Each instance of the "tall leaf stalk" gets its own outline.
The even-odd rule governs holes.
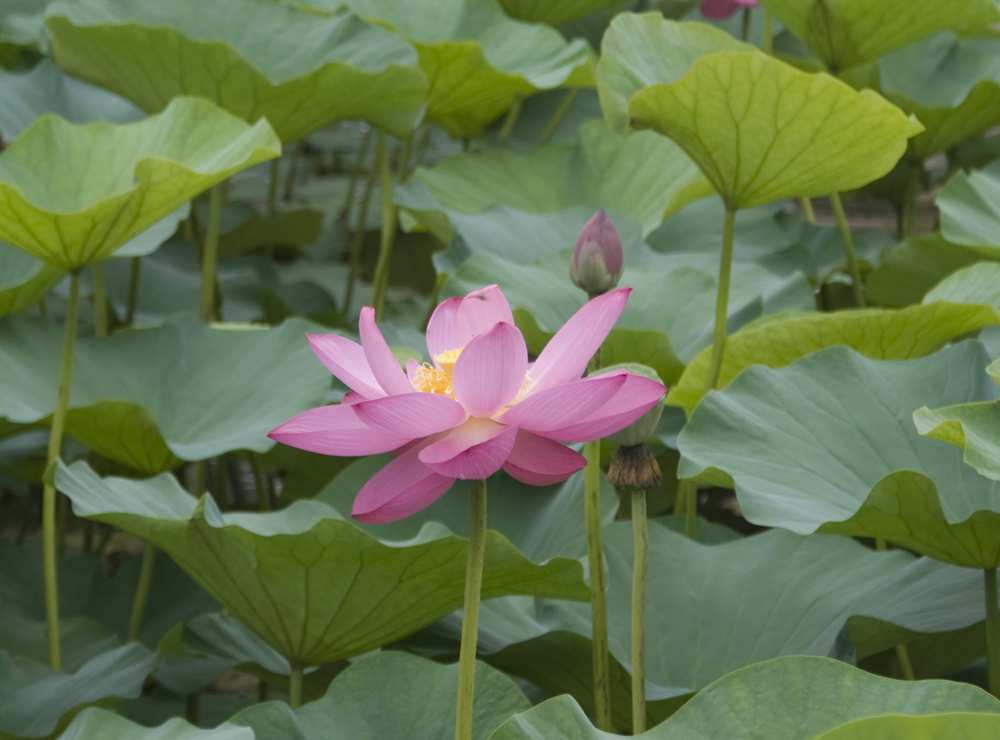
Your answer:
[[[632,730],[634,735],[644,733],[646,728],[645,683],[645,595],[648,571],[649,549],[646,490],[633,489],[631,494],[634,552],[634,559],[631,610],[632,718]]]
[[[842,203],[840,194],[835,192],[830,197],[832,208],[836,217],[841,234],[849,270],[851,274],[855,303],[858,308],[864,308],[866,304],[859,266],[856,256],[852,234]]]
[[[43,561],[46,599],[46,611],[50,664],[54,671],[61,671],[61,651],[59,625],[58,592],[56,560],[56,517],[57,493],[53,482],[54,466],[60,454],[69,400],[73,363],[73,355],[78,319],[80,270],[70,272],[70,291],[66,317],[60,369],[60,379],[56,406],[53,414],[47,454],[46,475],[43,490]]]
[[[392,196],[392,187],[388,153],[387,135],[379,130],[376,142],[376,157],[379,174],[382,200],[382,219],[379,254],[373,278],[373,303],[377,321],[381,320],[384,315],[390,263],[396,227],[396,214]]]
[[[455,740],[473,740],[473,710],[478,628],[487,528],[487,485],[485,480],[473,480],[471,484],[471,513],[460,651]]]

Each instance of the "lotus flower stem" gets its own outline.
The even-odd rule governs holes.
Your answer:
[[[140,276],[141,264],[141,257],[133,257],[131,261],[130,270],[130,277],[127,300],[127,305],[125,321],[126,325],[132,325],[134,321]]]
[[[773,52],[773,17],[770,11],[765,8],[764,13],[764,22],[761,48],[765,53],[770,54]]]
[[[303,666],[297,662],[292,662],[289,680],[289,705],[292,710],[298,709],[302,705],[303,683]]]
[[[511,105],[508,111],[498,136],[499,140],[503,141],[508,138],[516,124],[522,108],[523,98],[521,95],[515,95],[511,101]]]
[[[487,480],[472,480],[471,485],[471,514],[460,652],[455,739],[460,740],[472,740],[473,707],[478,628],[487,528]]]
[[[349,312],[354,292],[355,285],[360,268],[361,249],[364,241],[366,220],[377,173],[377,169],[373,167],[367,177],[356,228],[350,250],[350,263],[342,313],[346,316]]]
[[[606,591],[603,564],[601,533],[600,487],[600,439],[585,443],[584,454],[586,461],[584,494],[585,498],[585,515],[593,632],[593,669],[595,716],[598,730],[609,732],[613,730],[611,708]],[[600,348],[590,362],[588,374],[592,374],[601,368],[601,353]]]
[[[47,456],[46,481],[50,481],[53,473],[53,467],[60,453],[69,399],[73,362],[73,354],[78,316],[79,292],[79,271],[72,271],[70,275],[70,291],[66,317],[57,402],[53,414]],[[49,646],[50,664],[54,671],[61,671],[61,655],[59,625],[56,559],[56,491],[53,483],[45,482],[43,490],[43,552],[47,626]]]
[[[644,634],[645,630],[645,596],[648,568],[648,552],[649,546],[645,490],[633,489],[631,493],[634,551],[634,559],[631,614],[632,712],[632,735],[640,734],[646,731],[645,674]]]
[[[392,198],[392,185],[389,165],[387,135],[379,130],[376,142],[376,156],[378,164],[382,202],[382,222],[379,254],[373,278],[373,303],[376,321],[383,319],[388,285],[389,268],[396,226],[396,213]]]
[[[575,100],[579,92],[579,88],[573,88],[568,91],[543,131],[539,139],[539,144],[547,144],[551,140],[559,126]]]
[[[144,612],[151,586],[155,560],[156,548],[151,542],[145,541],[140,573],[132,608],[129,625],[127,638],[130,643],[138,640],[141,629]]]
[[[750,7],[745,7],[742,13],[742,40],[745,42],[749,42],[750,30],[751,24]]]
[[[349,183],[344,208],[344,218],[345,228],[349,227],[348,220],[349,214],[353,207],[358,184],[363,170],[365,161],[372,136],[373,129],[368,128],[363,137],[359,147]]]
[[[93,293],[92,297],[94,314],[95,334],[98,337],[106,337],[108,332],[108,321],[106,293],[103,267],[101,263],[94,263],[91,265],[92,277],[92,285]]]
[[[215,317],[215,279],[219,232],[224,187],[221,182],[210,190],[209,213],[209,219],[205,235],[202,262],[201,319],[206,322],[212,322]]]
[[[810,198],[806,197],[800,197],[799,199],[803,214],[804,214],[810,224],[814,226],[818,224],[817,223],[814,209]]]
[[[988,670],[988,684],[990,692],[996,697],[1000,699],[1000,602],[998,602],[997,568],[984,569],[984,575],[986,618],[986,643]]]
[[[856,306],[863,309],[866,305],[860,272],[855,252],[850,226],[847,220],[839,193],[834,192],[830,197],[831,204],[839,225],[849,269],[851,275]]]

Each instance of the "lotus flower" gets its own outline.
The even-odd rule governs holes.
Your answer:
[[[338,335],[309,335],[310,346],[327,368],[351,389],[341,404],[308,410],[270,432],[270,438],[295,447],[328,455],[355,456],[392,452],[397,456],[365,484],[355,500],[351,515],[363,522],[379,523],[397,520],[421,510],[446,493],[456,479],[484,479],[501,469],[529,485],[549,485],[563,480],[585,466],[585,457],[559,442],[584,442],[614,433],[639,418],[663,397],[664,385],[624,370],[583,379],[586,367],[623,310],[631,289],[617,289],[591,300],[560,329],[533,363],[529,363],[525,340],[515,325],[510,306],[496,285],[441,302],[429,321],[426,339],[433,364],[409,361],[405,374],[375,324],[373,308],[363,308],[359,321],[360,345]]]
[[[604,293],[616,285],[622,273],[624,260],[621,237],[613,222],[602,208],[585,225],[578,238],[570,264],[570,275],[573,283],[590,294]]]
[[[731,16],[742,8],[755,8],[760,6],[758,0],[705,0],[701,7],[701,12],[705,17],[713,19],[724,19]]]

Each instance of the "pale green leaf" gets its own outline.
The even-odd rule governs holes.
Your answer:
[[[753,47],[736,39],[721,29],[702,23],[680,23],[664,18],[660,12],[638,13],[621,13],[614,18],[604,36],[601,47],[602,55],[597,67],[597,86],[602,108],[609,127],[616,132],[624,132],[629,124],[628,104],[633,95],[645,88],[659,83],[669,84],[680,80],[700,56],[720,51],[750,51]]]
[[[634,128],[651,128],[675,140],[698,165],[732,208],[752,207],[791,196],[816,196],[858,188],[889,172],[906,150],[907,139],[921,132],[921,125],[868,89],[860,93],[826,74],[807,74],[764,54],[756,52],[721,52],[698,58],[684,77],[670,84],[658,83],[641,89],[629,100],[628,113]]]
[[[942,236],[953,243],[974,247],[986,257],[1000,258],[1000,163],[996,163],[985,169],[968,173],[959,170],[948,182],[938,195],[937,205],[940,210]]]
[[[867,718],[850,722],[822,735],[816,740],[915,740],[939,738],[961,738],[965,740],[993,740],[1000,732],[1000,716],[966,712],[949,713],[919,717],[888,716]]]
[[[254,735],[251,730],[226,723],[212,729],[199,729],[178,718],[169,720],[158,728],[152,729],[134,723],[116,714],[98,709],[88,709],[80,714],[59,738],[59,740],[141,740],[212,740],[254,740]]]
[[[904,682],[876,677],[838,661],[823,658],[785,657],[753,665],[727,675],[700,692],[668,720],[642,736],[650,740],[816,740],[822,734],[856,719],[887,715],[922,716],[951,711],[1000,714],[1000,703],[981,690],[969,685],[945,681]],[[598,731],[570,697],[557,697],[507,721],[490,740],[611,740],[615,735]]]
[[[592,120],[578,128],[578,145],[559,144],[537,147],[525,153],[496,149],[481,153],[455,155],[430,168],[419,168],[413,177],[426,187],[433,199],[446,209],[472,215],[502,204],[527,213],[549,213],[580,206],[628,214],[642,225],[643,233],[647,234],[660,225],[666,217],[690,201],[708,194],[711,189],[694,164],[677,145],[649,132],[625,138],[610,131],[601,120]],[[562,247],[573,247],[572,241]]]
[[[757,524],[786,528],[803,534],[818,531],[883,538],[943,561],[974,568],[992,568],[1000,564],[1000,488],[962,463],[962,451],[920,436],[911,417],[920,406],[942,406],[996,399],[999,393],[983,371],[989,360],[982,345],[967,341],[920,359],[897,362],[869,360],[842,346],[824,350],[779,370],[752,366],[724,390],[706,395],[677,440],[682,456],[678,475],[688,478],[721,471],[732,478],[744,517]]]
[[[579,19],[606,9],[615,10],[616,6],[615,0],[500,0],[500,4],[507,15],[513,18],[528,21],[557,25]]]
[[[923,302],[929,304],[938,301],[949,301],[953,303],[978,304],[1000,307],[1000,264],[993,262],[980,262],[957,270],[939,283],[925,295]]]
[[[870,61],[940,30],[982,26],[1000,21],[1000,12],[993,0],[849,0],[763,0],[763,5],[774,14],[788,30],[834,71]]]
[[[119,126],[98,122],[79,127],[55,116],[44,116],[33,124],[0,155],[0,238],[59,268],[71,270],[102,259],[198,194],[243,168],[280,155],[280,144],[265,120],[252,127],[205,101],[194,98],[178,98],[159,115],[134,124]]]
[[[361,18],[389,27],[417,48],[420,66],[430,82],[427,98],[427,116],[457,138],[478,135],[484,127],[508,109],[514,99],[542,90],[560,87],[591,87],[594,83],[594,54],[585,41],[577,39],[568,42],[554,29],[546,25],[514,20],[505,16],[496,0],[447,0],[423,4],[416,10],[410,0],[345,0],[345,5]]]
[[[266,117],[283,142],[294,141],[335,120],[360,117],[397,135],[405,137],[417,119],[424,102],[428,82],[418,68],[415,50],[390,32],[367,24],[348,14],[326,17],[277,3],[248,0],[172,0],[168,3],[151,3],[140,0],[58,0],[48,6],[46,24],[52,37],[55,60],[67,72],[126,97],[148,112],[162,111],[177,95],[202,96],[249,123]]]
[[[985,38],[961,38],[950,32],[940,32],[879,59],[881,89],[891,102],[919,119],[926,130],[912,140],[912,155],[921,160],[951,148],[968,138],[1000,123],[1000,40]]]
[[[90,704],[137,697],[141,694],[144,680],[156,667],[159,657],[139,644],[132,643],[93,658],[73,673],[59,673],[44,665],[27,662],[14,662],[6,653],[0,653],[0,685],[5,686],[0,698],[0,737],[5,733],[17,738],[45,738],[66,724],[77,711]]]
[[[359,660],[333,680],[325,696],[292,712],[285,703],[259,704],[236,715],[231,722],[253,728],[256,740],[381,740],[400,738],[411,740],[438,740],[454,733],[458,665],[444,665],[400,652],[385,652]],[[473,740],[485,740],[506,719],[530,708],[531,704],[512,679],[480,662],[476,667],[473,713]]]
[[[988,305],[961,305],[944,295],[925,305],[915,306],[897,311],[873,309],[830,313],[779,314],[756,321],[727,338],[725,355],[717,388],[725,388],[750,365],[762,364],[772,368],[784,367],[809,354],[837,345],[848,346],[866,357],[881,360],[901,360],[924,356],[935,351],[947,340],[984,327],[1000,323],[1000,317],[992,306],[994,301],[972,300],[963,303]],[[711,351],[708,347],[689,364],[679,382],[672,387],[667,399],[667,404],[683,407],[689,416],[705,394]]]
[[[913,419],[920,434],[948,443],[964,450],[964,461],[982,475],[993,480],[1000,480],[1000,407],[995,401],[955,405],[933,409],[922,407],[914,412]]]
[[[84,462],[59,466],[55,485],[73,500],[76,514],[113,524],[145,537],[168,553],[191,577],[286,659],[314,666],[367,652],[405,636],[461,606],[464,596],[466,542],[433,523],[422,529],[419,538],[387,546],[343,519],[330,507],[316,501],[300,501],[279,512],[264,514],[221,514],[209,495],[198,501],[185,492],[171,475],[143,481],[98,477]],[[558,598],[587,599],[580,562],[555,557],[543,566],[531,563],[502,536],[492,531],[487,538],[483,599],[520,593]]]
[[[75,363],[66,432],[99,453],[144,472],[160,472],[178,465],[181,460],[198,460],[242,448],[264,453],[275,445],[266,432],[295,415],[320,404],[330,386],[330,374],[310,352],[305,334],[317,327],[297,318],[275,328],[239,331],[225,326],[208,327],[191,316],[180,315],[159,328],[124,331],[105,339],[81,338],[75,347]],[[0,417],[19,424],[43,424],[56,408],[62,329],[47,321],[10,318],[0,325],[0,374],[11,380],[0,385]],[[234,371],[239,373],[239,383],[233,383]]]

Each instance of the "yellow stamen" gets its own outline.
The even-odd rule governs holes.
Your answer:
[[[440,354],[434,358],[437,363],[446,374],[450,377],[453,371],[456,362],[464,347],[461,347],[456,349],[452,349]]]
[[[425,362],[417,371],[412,383],[414,389],[420,392],[437,393],[454,398],[451,374],[433,366]]]

